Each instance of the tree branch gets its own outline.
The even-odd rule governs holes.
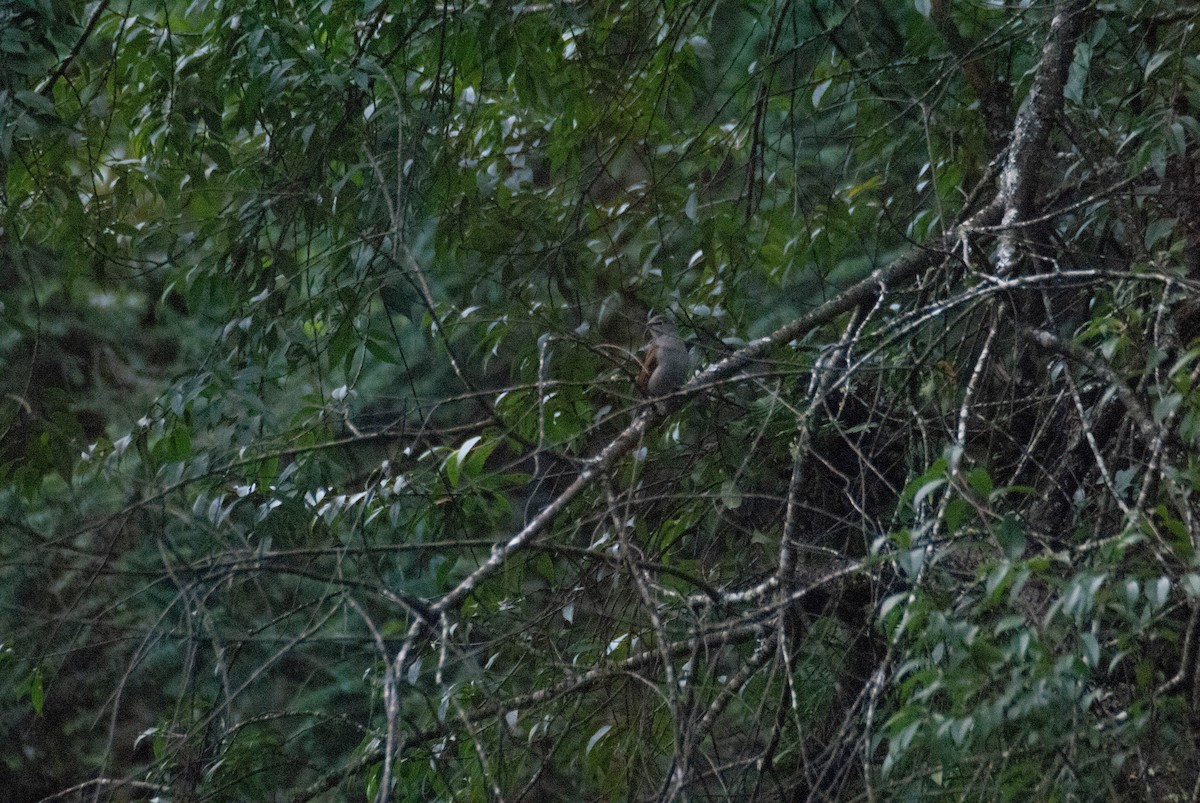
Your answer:
[[[1042,53],[1031,89],[1014,122],[1007,159],[1001,174],[1001,185],[998,197],[1004,208],[1002,223],[1008,228],[1028,217],[1036,188],[1039,169],[1044,158],[1052,121],[1062,106],[1063,91],[1075,45],[1082,32],[1087,5],[1079,0],[1067,0],[1058,4],[1051,22],[1051,31]],[[1010,230],[1002,233],[996,259],[998,274],[1003,276],[1011,271],[1016,258],[1015,234]]]

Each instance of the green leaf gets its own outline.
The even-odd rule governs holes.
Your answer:
[[[1011,560],[1020,560],[1026,550],[1026,536],[1019,520],[1011,514],[1006,514],[994,529],[997,542],[1007,557]]]
[[[35,713],[40,716],[43,711],[45,697],[42,672],[40,668],[34,670],[28,680],[28,685],[31,705]]]
[[[983,467],[977,467],[968,472],[966,479],[971,489],[984,500],[989,500],[993,491],[993,483],[990,475]]]
[[[34,91],[16,91],[13,96],[27,109],[34,114],[53,119],[58,117],[54,104],[39,93]]]
[[[462,443],[459,448],[448,455],[443,465],[451,487],[457,487],[463,463],[473,448],[482,440],[482,436],[473,436]]]
[[[1171,236],[1175,228],[1177,222],[1177,218],[1159,218],[1150,222],[1147,226],[1144,240],[1146,251],[1153,251],[1156,246],[1165,239]]]
[[[1147,62],[1142,80],[1148,80],[1151,76],[1156,71],[1171,58],[1172,53],[1168,51],[1160,51],[1152,56]]]
[[[1092,56],[1092,44],[1083,40],[1076,45],[1075,52],[1069,71],[1068,78],[1063,91],[1064,97],[1069,101],[1077,105],[1082,105],[1084,101],[1084,90],[1091,66]]]
[[[727,480],[721,485],[720,496],[723,506],[728,510],[736,510],[742,505],[742,496],[741,492],[733,480]]]

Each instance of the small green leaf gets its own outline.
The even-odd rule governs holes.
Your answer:
[[[959,530],[963,523],[968,520],[972,511],[971,507],[964,499],[955,497],[946,504],[945,517],[945,524],[947,532],[953,533]]]
[[[1200,576],[1193,572],[1190,572],[1183,576],[1181,583],[1185,592],[1189,597],[1194,598],[1200,595]]]
[[[472,448],[482,440],[482,436],[473,436],[465,441],[457,450],[449,455],[445,462],[445,468],[448,479],[452,487],[456,487],[458,483],[463,462],[466,460]]]
[[[1006,556],[1012,560],[1020,560],[1026,548],[1026,537],[1018,519],[1010,514],[1005,516],[996,528],[995,533],[997,541]]]
[[[914,509],[919,508],[926,497],[931,495],[946,484],[947,480],[944,478],[930,480],[921,486],[913,498],[912,505]]]
[[[56,111],[52,102],[35,91],[18,91],[14,93],[14,97],[31,112],[53,118],[56,116]]]
[[[970,470],[967,476],[967,480],[970,487],[980,496],[985,500],[989,498],[993,490],[993,483],[992,479],[987,471],[981,467]]]
[[[1177,222],[1177,218],[1159,218],[1151,222],[1147,225],[1144,239],[1146,251],[1151,251],[1162,241],[1170,236],[1174,230]]]
[[[1172,54],[1168,51],[1160,51],[1152,56],[1147,63],[1144,73],[1144,80],[1147,79],[1169,59]]]
[[[40,669],[36,669],[33,673],[30,679],[30,702],[36,714],[41,715],[43,710],[44,700],[44,687],[42,673]]]
[[[1082,105],[1084,98],[1084,89],[1091,65],[1092,53],[1092,44],[1082,41],[1077,44],[1073,61],[1070,67],[1068,77],[1063,93],[1065,99],[1077,105]]]

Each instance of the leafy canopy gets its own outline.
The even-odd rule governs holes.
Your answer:
[[[0,8],[0,586],[0,787],[31,801],[75,788],[97,798],[252,799],[1040,799],[1182,795],[1196,775],[1190,713],[1197,684],[1196,459],[1200,256],[1195,159],[1200,77],[1193,9],[1171,3],[644,2],[72,3],[46,0]],[[649,403],[631,389],[648,313],[676,318],[701,373],[678,394]]]

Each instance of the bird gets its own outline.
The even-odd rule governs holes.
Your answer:
[[[667,315],[656,315],[647,322],[649,340],[645,348],[645,355],[636,384],[639,391],[645,396],[654,397],[668,394],[676,390],[686,381],[689,371],[689,357],[685,344],[680,337],[672,320]]]

